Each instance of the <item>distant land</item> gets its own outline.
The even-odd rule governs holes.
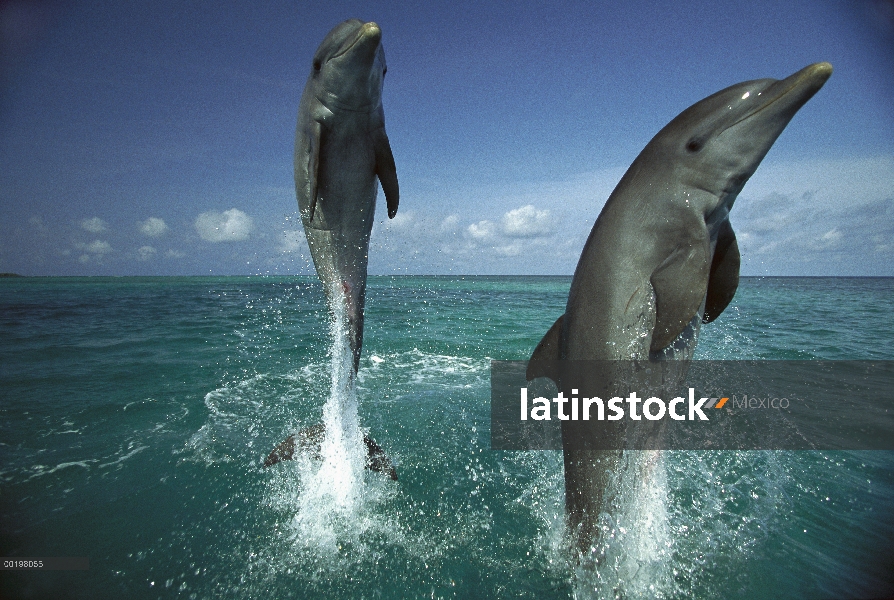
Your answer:
[[[15,273],[0,273],[0,278],[19,277],[23,277],[22,275]]]

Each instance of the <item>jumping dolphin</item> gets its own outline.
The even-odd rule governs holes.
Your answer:
[[[387,70],[379,25],[351,19],[338,25],[330,31],[315,53],[310,73],[299,105],[294,164],[296,191],[301,216],[312,257],[331,307],[343,302],[347,314],[349,343],[354,357],[354,371],[358,369],[362,346],[364,309],[370,233],[373,223],[378,177],[386,199],[389,218],[393,218],[398,210],[399,192],[395,163],[385,127],[381,87]]]
[[[717,92],[686,109],[659,132],[639,154],[608,199],[587,240],[573,278],[565,312],[549,330],[532,355],[527,374],[528,381],[540,376],[551,377],[563,391],[571,391],[555,361],[626,361],[689,360],[695,347],[699,326],[716,318],[733,299],[739,280],[739,250],[728,217],[736,197],[795,113],[820,89],[833,72],[829,63],[815,63],[782,80],[765,79],[744,82]],[[612,469],[618,469],[621,455],[619,451],[589,449],[594,433],[586,421],[562,421],[567,518],[574,545],[584,553],[598,536],[597,520],[603,506],[603,490]]]
[[[299,106],[295,145],[294,172],[297,199],[306,236],[317,273],[323,285],[330,311],[335,315],[344,314],[347,340],[353,356],[353,374],[357,373],[362,347],[365,295],[370,234],[373,223],[378,179],[385,195],[389,218],[393,218],[398,210],[399,192],[395,163],[385,128],[381,86],[387,69],[378,24],[352,19],[339,24],[330,31],[317,49]],[[265,467],[290,458],[296,448],[318,447],[325,432],[321,424],[288,437],[266,458]],[[396,476],[393,468],[380,447],[367,436],[363,437],[370,455],[366,467]]]

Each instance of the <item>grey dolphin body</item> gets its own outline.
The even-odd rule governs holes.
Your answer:
[[[353,19],[339,24],[330,31],[317,49],[299,106],[294,161],[296,193],[305,233],[318,276],[322,282],[330,310],[334,313],[344,312],[347,341],[353,355],[353,374],[357,373],[362,347],[365,295],[370,234],[373,223],[378,178],[385,194],[389,217],[393,219],[398,209],[399,191],[395,163],[385,129],[382,95],[383,80],[387,69],[378,25]],[[265,467],[290,459],[296,450],[307,450],[316,455],[325,432],[323,425],[315,425],[289,437],[278,445],[265,460]],[[367,467],[396,477],[394,469],[382,450],[370,437],[363,436],[368,452]]]
[[[656,135],[633,162],[606,203],[587,240],[572,281],[565,314],[557,320],[534,351],[527,373],[529,380],[539,376],[550,376],[564,392],[572,386],[555,366],[558,361],[651,361],[674,359],[687,362],[692,356],[700,323],[712,321],[726,308],[735,293],[739,277],[739,252],[728,216],[736,197],[795,113],[821,88],[833,70],[827,62],[811,65],[782,80],[765,79],[740,83],[709,96],[682,112]],[[592,449],[594,432],[585,421],[562,421],[562,431],[568,524],[576,546],[582,552],[590,548],[598,536],[597,517],[605,509],[603,492],[612,470],[620,467],[620,451]],[[602,382],[603,388],[609,390],[613,382]]]
[[[387,69],[378,25],[353,19],[339,24],[329,32],[315,53],[312,68],[299,105],[294,164],[296,191],[301,216],[313,260],[331,308],[342,304],[346,310],[348,339],[354,358],[354,372],[358,367],[361,353],[369,241],[373,222],[378,179],[383,187],[390,219],[395,216],[400,198],[395,164],[385,127],[382,99],[383,80]]]

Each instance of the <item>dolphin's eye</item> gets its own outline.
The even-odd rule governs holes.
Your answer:
[[[693,153],[700,151],[703,145],[702,141],[697,138],[693,138],[688,142],[686,146],[686,150]]]
[[[313,63],[313,67],[314,71],[319,72],[321,69],[321,62],[319,59],[315,59]]]
[[[387,73],[387,68],[386,66],[383,70],[382,74],[384,77]]]

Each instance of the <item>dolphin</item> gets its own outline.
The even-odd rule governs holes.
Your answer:
[[[527,379],[548,376],[566,393],[575,385],[562,367],[572,361],[647,361],[676,360],[687,366],[695,347],[700,324],[715,320],[733,299],[739,280],[740,252],[728,217],[735,199],[792,117],[823,85],[833,72],[829,63],[814,63],[782,80],[766,79],[743,82],[722,90],[694,104],[671,121],[646,146],[626,172],[601,211],[585,245],[574,274],[564,315],[558,318],[535,349],[528,364]],[[562,421],[567,520],[574,547],[585,553],[598,538],[597,516],[606,509],[602,492],[622,457],[621,451],[593,449],[595,430],[587,421]],[[603,381],[599,385],[606,390],[619,382]]]
[[[299,106],[294,161],[296,193],[306,236],[317,273],[322,282],[330,307],[344,306],[347,319],[347,333],[356,372],[361,355],[369,241],[373,223],[378,177],[385,196],[389,218],[396,216],[399,200],[399,189],[394,158],[386,132],[382,102],[382,87],[387,68],[378,24],[352,19],[339,24],[330,31],[317,49]]]
[[[345,316],[347,341],[353,356],[353,376],[357,373],[362,347],[365,297],[370,234],[373,223],[378,180],[384,192],[389,218],[396,216],[399,200],[399,189],[394,158],[386,132],[382,102],[382,86],[387,68],[378,24],[352,19],[338,24],[326,36],[314,54],[312,65],[299,105],[294,154],[294,176],[299,210],[315,268],[324,288],[329,308],[334,317]],[[288,437],[266,458],[265,467],[290,458],[296,448],[318,447],[325,431],[321,424]],[[364,436],[369,455],[366,467],[386,472],[396,479],[393,468],[379,446],[368,437]]]

